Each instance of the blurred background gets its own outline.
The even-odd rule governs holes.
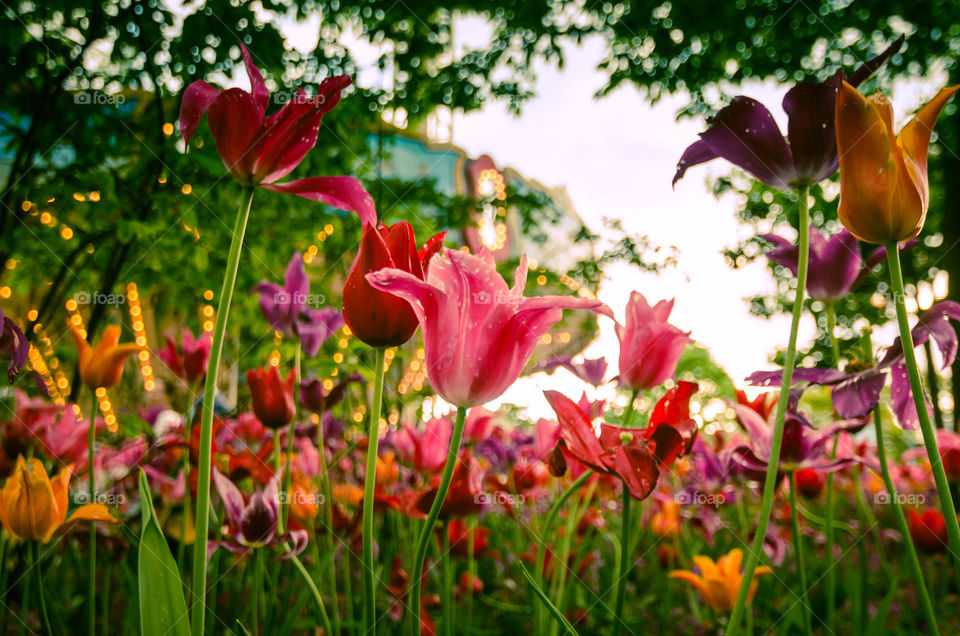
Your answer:
[[[447,246],[492,250],[508,280],[524,252],[530,257],[530,293],[598,295],[621,318],[630,291],[641,291],[650,301],[677,298],[672,320],[697,340],[681,361],[679,377],[696,376],[703,392],[693,406],[703,423],[722,422],[725,398],[754,370],[771,368],[786,337],[793,278],[764,259],[764,231],[795,237],[790,196],[757,183],[722,161],[694,169],[672,189],[677,159],[715,112],[738,93],[762,100],[786,130],[780,99],[793,82],[851,71],[903,33],[907,43],[862,90],[890,93],[901,122],[948,81],[959,82],[960,4],[947,1],[891,2],[740,0],[709,6],[638,2],[351,2],[173,2],[123,0],[92,3],[22,2],[5,5],[0,16],[3,90],[0,108],[0,308],[24,327],[33,345],[29,360],[59,402],[71,400],[75,354],[67,322],[94,332],[119,321],[129,339],[156,351],[185,325],[196,333],[211,330],[239,187],[226,174],[204,123],[188,150],[179,135],[178,112],[182,89],[194,79],[247,88],[238,42],[246,44],[275,96],[270,113],[301,88],[310,93],[327,74],[349,73],[355,84],[324,120],[319,143],[293,176],[355,174],[366,184],[385,223],[410,220],[420,238],[447,229]],[[261,280],[279,281],[294,250],[303,253],[317,298],[334,307],[359,242],[359,224],[351,215],[314,203],[261,191],[255,200],[237,289],[245,291]],[[914,313],[945,297],[960,299],[960,191],[960,119],[949,104],[931,148],[931,211],[920,245],[907,255],[908,306]],[[550,376],[538,370],[556,356],[608,357],[614,375],[617,348],[611,321],[571,312],[539,346],[528,375],[501,399],[534,415],[549,412],[537,386],[579,392],[585,385],[562,368]],[[238,369],[290,362],[293,348],[263,322],[253,296],[237,293],[225,355],[224,400],[228,407],[247,400]],[[389,357],[388,425],[396,425],[406,409],[445,410],[430,395],[418,337]],[[862,326],[894,317],[882,271],[876,271],[839,308],[839,335],[852,346]],[[143,351],[122,387],[145,405],[167,403],[175,379],[151,351]],[[335,382],[342,370],[364,368],[370,352],[344,332],[305,364],[306,372]],[[824,308],[813,302],[801,330],[801,363],[813,366],[829,350],[812,321],[825,322]],[[814,222],[828,232],[838,231],[836,182],[812,189]],[[928,371],[939,425],[954,427],[952,374]],[[362,422],[365,399],[356,397],[353,418]],[[887,345],[894,336],[882,328],[873,341]],[[594,396],[614,398],[616,391],[586,387]],[[125,419],[103,400],[104,415]]]

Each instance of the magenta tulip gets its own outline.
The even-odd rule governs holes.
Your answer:
[[[659,302],[652,308],[640,292],[632,292],[626,310],[626,319],[624,325],[616,324],[616,332],[620,342],[619,379],[620,384],[636,391],[646,390],[660,385],[674,373],[680,356],[690,340],[689,332],[685,332],[667,322],[673,307],[673,300]]]

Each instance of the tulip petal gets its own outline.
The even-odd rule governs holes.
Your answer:
[[[834,407],[840,416],[846,418],[856,418],[868,415],[879,403],[882,390],[886,382],[886,373],[872,369],[855,375],[836,384],[832,392],[832,399]]]
[[[881,66],[900,50],[905,40],[905,35],[900,35],[894,42],[878,55],[866,61],[849,76],[847,82],[854,87],[858,86],[875,72]]]
[[[908,430],[916,430],[919,426],[919,417],[915,405],[906,367],[900,362],[893,365],[890,370],[891,378],[891,405],[902,427]],[[932,410],[927,397],[924,393],[924,397],[929,415]]]
[[[783,99],[782,106],[788,117],[788,135],[795,169],[798,177],[808,184],[814,184],[830,176],[836,171],[838,164],[836,149],[835,122],[835,108],[836,92],[843,73],[839,72],[824,82],[800,82],[790,89]]]
[[[250,54],[246,47],[241,43],[240,48],[246,71],[251,84],[251,94],[259,107],[261,115],[265,112],[268,105],[269,93],[264,81],[263,77],[260,71],[253,62]]]
[[[681,178],[689,167],[716,157],[723,158],[745,170],[759,180],[778,189],[788,190],[795,177],[791,150],[768,109],[761,103],[749,97],[739,96],[733,99],[729,105],[720,110],[710,122],[709,128],[700,135],[710,152],[697,142],[686,150],[678,165],[674,183]]]
[[[188,143],[194,134],[201,119],[219,95],[221,91],[202,80],[198,80],[191,83],[184,92],[179,116],[180,130],[184,141]]]
[[[225,476],[215,469],[212,472],[214,481],[223,503],[229,526],[234,527],[238,527],[242,524],[244,509],[245,507],[242,495],[237,487]]]
[[[248,182],[252,174],[250,167],[255,159],[251,150],[251,144],[258,133],[263,116],[263,111],[256,99],[250,93],[238,88],[231,88],[220,93],[209,107],[207,118],[216,143],[217,150],[225,167],[241,182]]]
[[[342,176],[334,177],[312,177],[281,183],[265,184],[261,187],[272,191],[296,195],[308,199],[321,202],[340,209],[356,212],[359,216],[362,224],[376,225],[377,217],[373,199],[358,180],[352,177]]]
[[[564,451],[580,462],[601,473],[609,473],[601,458],[604,451],[589,419],[575,403],[564,395],[556,391],[544,391],[544,396],[557,415],[560,435],[565,444]]]
[[[898,141],[907,157],[915,163],[922,177],[921,183],[914,182],[918,189],[927,187],[927,158],[930,140],[936,121],[947,102],[960,87],[954,86],[941,89],[934,98],[921,108],[918,112],[904,127],[898,135]]]

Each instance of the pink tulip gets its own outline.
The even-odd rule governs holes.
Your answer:
[[[659,302],[652,308],[640,292],[632,292],[626,309],[625,325],[616,324],[616,332],[620,341],[619,382],[624,386],[637,391],[649,389],[660,385],[674,373],[680,356],[690,340],[688,333],[666,322],[673,307],[673,300]]]
[[[548,296],[525,298],[523,294],[527,275],[527,257],[521,258],[512,290],[496,270],[493,256],[486,250],[474,255],[448,249],[432,259],[426,282],[400,269],[388,268],[368,274],[367,279],[375,288],[392,293],[410,302],[423,331],[428,377],[434,390],[448,402],[464,408],[486,403],[500,396],[518,377],[531,356],[540,337],[562,318],[562,308],[598,309],[601,305],[600,301],[576,297]]]

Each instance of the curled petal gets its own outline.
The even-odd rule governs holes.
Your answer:
[[[356,212],[359,216],[362,223],[376,225],[377,217],[373,199],[358,180],[352,177],[342,176],[334,177],[312,177],[281,183],[263,184],[263,188],[277,192],[292,194],[308,199],[321,202],[343,210]]]
[[[221,91],[202,80],[197,80],[190,84],[184,92],[181,104],[179,119],[181,135],[187,143],[192,138],[200,121]]]

